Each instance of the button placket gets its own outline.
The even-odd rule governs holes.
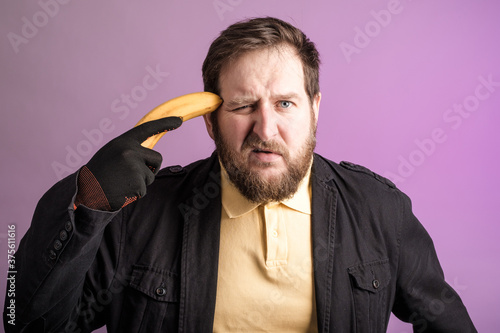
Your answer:
[[[64,244],[64,242],[68,240],[69,236],[69,234],[73,229],[72,223],[69,221],[67,221],[64,226],[64,229],[60,230],[58,235],[58,239],[55,239],[53,243],[52,242],[52,247],[48,252],[50,261],[51,260],[55,260],[57,257],[59,251],[63,248]]]
[[[272,204],[264,206],[264,214],[263,214],[266,231],[266,246],[267,250],[266,259],[266,265],[273,267],[286,264],[288,248],[286,233],[286,227],[282,211],[280,204]]]

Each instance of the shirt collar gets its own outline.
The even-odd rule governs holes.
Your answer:
[[[310,165],[307,173],[300,183],[296,193],[289,199],[282,201],[282,203],[290,208],[306,214],[311,214],[311,190],[310,181],[311,169],[311,165]]]
[[[259,205],[250,201],[242,195],[230,180],[228,175],[220,160],[221,170],[222,203],[222,205],[230,218],[235,218],[246,214],[259,206]],[[280,202],[292,209],[311,215],[311,189],[310,182],[311,168],[312,162],[307,173],[300,183],[297,192],[289,199]],[[276,205],[276,203],[269,203],[268,206]]]

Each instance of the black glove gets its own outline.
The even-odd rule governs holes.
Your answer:
[[[124,204],[146,195],[146,186],[152,183],[160,168],[162,160],[161,154],[153,150],[141,146],[141,143],[151,136],[165,131],[169,131],[177,128],[183,123],[180,117],[167,117],[155,121],[147,122],[135,127],[109,142],[98,151],[86,165],[101,187],[112,210],[120,209]]]

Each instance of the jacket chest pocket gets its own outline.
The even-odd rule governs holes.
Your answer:
[[[348,268],[348,273],[350,277],[352,293],[354,304],[356,327],[356,332],[385,332],[385,328],[388,316],[387,305],[387,287],[391,279],[389,263],[388,259],[362,264]]]
[[[178,275],[166,270],[159,269],[152,267],[134,265],[130,283],[128,287],[126,298],[123,305],[120,323],[120,332],[169,332],[177,330],[179,308],[180,280]]]

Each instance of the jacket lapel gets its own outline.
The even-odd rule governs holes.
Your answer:
[[[201,180],[194,182],[201,185],[193,187],[193,196],[188,210],[184,217],[183,243],[181,259],[181,284],[179,318],[179,332],[211,332],[213,328],[213,321],[215,308],[219,251],[221,207],[220,169],[217,157],[213,155],[206,172],[199,172]]]
[[[312,184],[312,214],[311,221],[312,225],[314,278],[318,327],[318,332],[328,332],[330,327],[331,300],[333,277],[333,263],[335,232],[336,213],[337,197],[337,191],[327,183],[332,180],[332,171],[324,161],[319,156],[315,154],[313,163]]]

